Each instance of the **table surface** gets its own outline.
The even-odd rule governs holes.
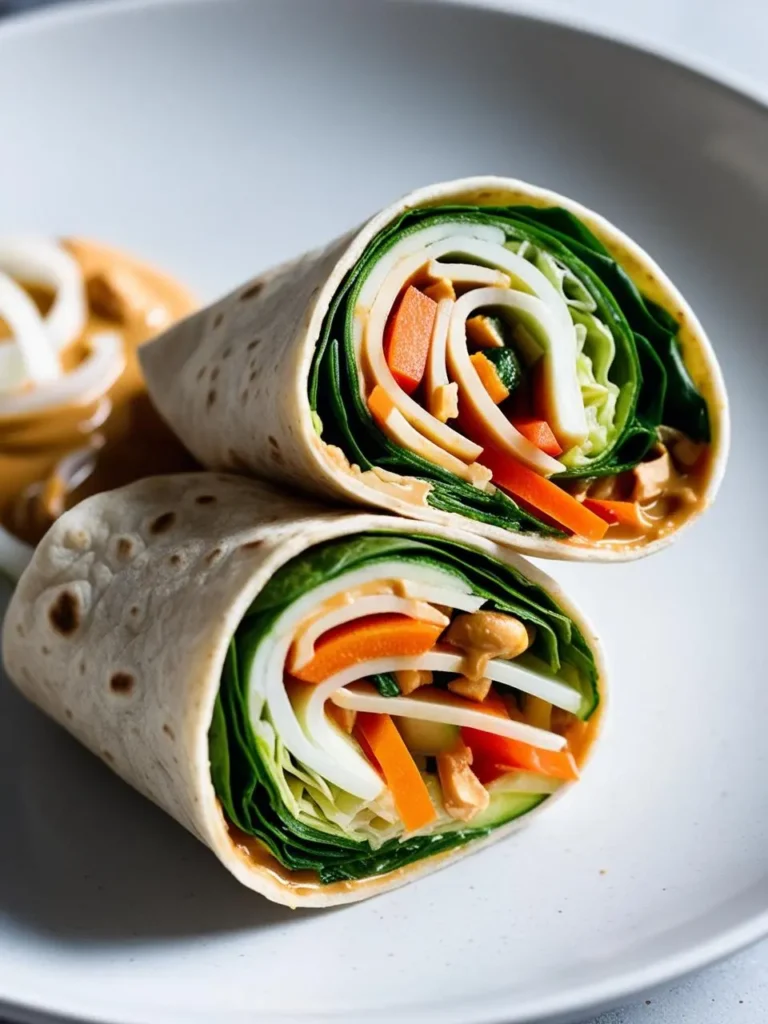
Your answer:
[[[765,58],[765,41],[768,37],[768,4],[763,0],[626,0],[618,4],[613,0],[481,0],[486,4],[517,9],[557,18],[692,60],[700,68],[739,82],[768,101],[768,63]],[[728,960],[648,996],[634,1005],[603,1014],[583,1024],[760,1024],[768,1019],[768,940]],[[0,0],[0,14],[40,6],[51,0]]]

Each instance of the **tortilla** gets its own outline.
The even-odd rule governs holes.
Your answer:
[[[283,825],[267,836],[268,844],[234,826],[223,810],[225,788],[211,779],[221,768],[211,730],[234,636],[244,623],[253,625],[255,610],[277,586],[286,588],[287,570],[337,546],[367,538],[366,544],[461,546],[462,559],[471,567],[497,560],[506,579],[525,591],[524,606],[535,598],[560,633],[559,652],[576,664],[589,665],[586,721],[591,743],[604,705],[605,685],[602,655],[597,639],[579,611],[547,576],[520,557],[482,537],[451,533],[443,527],[365,513],[343,514],[283,495],[267,485],[227,475],[187,474],[152,478],[87,499],[58,519],[39,545],[14,594],[3,627],[3,652],[7,673],[21,692],[99,757],[121,777],[171,815],[212,850],[228,870],[246,886],[281,904],[318,907],[351,902],[400,885],[520,828],[552,801],[550,795],[532,803],[530,812],[452,846],[381,873],[344,878],[345,864],[335,868],[337,880],[324,885],[315,871],[286,869],[266,847],[271,842],[282,843]],[[552,630],[542,619],[537,634],[543,642]],[[568,619],[570,642],[563,647],[562,623]],[[552,687],[551,673],[545,671],[543,685]],[[306,592],[310,584],[305,578],[296,593]],[[586,740],[579,759],[587,758]]]
[[[662,548],[713,501],[724,471],[729,435],[726,393],[713,350],[696,316],[664,272],[637,244],[600,216],[561,195],[511,179],[480,177],[431,186],[410,194],[330,245],[261,275],[143,347],[140,359],[154,403],[185,444],[206,467],[278,480],[325,498],[365,504],[452,528],[462,527],[531,555],[572,560],[619,561],[640,557]],[[637,535],[612,528],[599,543],[571,534],[545,515],[530,518],[530,506],[480,482],[486,494],[455,476],[456,459],[432,473],[428,464],[381,431],[364,401],[355,409],[354,385],[339,383],[343,411],[328,412],[335,370],[328,366],[334,300],[370,257],[371,249],[409,211],[464,205],[463,217],[488,208],[545,209],[568,220],[566,228],[590,244],[568,241],[575,252],[597,263],[612,281],[618,275],[631,305],[637,300],[629,279],[640,289],[639,322],[630,326],[620,309],[614,338],[627,331],[634,392],[619,400],[622,422],[612,442],[605,435],[606,458],[588,460],[574,447],[565,475],[586,478],[637,463],[654,445],[663,400],[666,426],[682,425],[684,435],[708,442],[690,485],[679,489],[686,502],[667,504],[652,527]],[[612,382],[594,385],[611,402]],[[557,249],[563,223],[547,236]],[[517,444],[533,458],[531,443],[517,436]],[[367,314],[359,302],[354,314],[362,324]],[[640,329],[657,337],[652,344],[638,337]],[[557,464],[538,454],[550,473]],[[347,428],[334,421],[341,415],[350,419]],[[578,263],[588,283],[591,272]]]

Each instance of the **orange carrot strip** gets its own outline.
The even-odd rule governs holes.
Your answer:
[[[368,407],[375,420],[381,424],[385,423],[392,411],[396,408],[392,400],[384,388],[377,384],[367,398]]]
[[[340,671],[357,663],[383,657],[405,655],[416,656],[431,650],[443,630],[443,626],[397,614],[379,614],[360,618],[328,630],[317,642],[313,659],[292,674],[307,683],[319,683]]]
[[[477,352],[470,356],[470,361],[473,365],[485,389],[494,403],[499,404],[509,397],[510,392],[501,379],[493,363],[481,352]]]
[[[516,460],[490,448],[485,448],[479,460],[493,472],[493,482],[583,539],[595,542],[602,540],[609,526],[602,518],[591,511],[555,483],[533,471]]]
[[[435,820],[436,813],[427,788],[414,760],[394,723],[390,715],[359,712],[353,733],[357,738],[366,741],[360,745],[371,750],[390,790],[397,810],[407,831],[415,831]]]
[[[482,773],[487,779],[491,766],[511,771],[522,769],[566,781],[576,781],[580,776],[573,754],[569,750],[559,751],[544,750],[518,740],[502,737],[463,726],[461,733],[463,741],[472,749],[473,755],[483,767]]]
[[[398,384],[409,396],[417,389],[424,375],[437,308],[435,301],[412,285],[406,290],[401,300],[389,318],[385,332],[385,355],[390,371]]]
[[[623,525],[641,529],[646,528],[649,524],[637,502],[585,498],[583,502],[585,507],[599,516],[611,525]]]
[[[563,451],[549,425],[545,420],[531,417],[521,417],[510,420],[514,427],[534,445],[547,454],[557,458]]]

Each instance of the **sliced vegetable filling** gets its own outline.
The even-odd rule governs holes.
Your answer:
[[[591,648],[575,623],[542,588],[505,562],[457,543],[429,537],[371,533],[326,543],[294,559],[277,572],[251,606],[231,641],[209,735],[211,775],[230,825],[258,839],[285,868],[313,870],[322,884],[377,875],[476,839],[538,806],[567,782],[575,782],[595,729],[599,677]]]
[[[415,493],[431,506],[514,531],[595,543],[629,540],[660,532],[673,517],[687,515],[703,487],[710,441],[709,410],[686,368],[677,339],[678,324],[669,313],[642,295],[602,243],[577,217],[561,208],[438,206],[408,211],[374,238],[333,299],[310,374],[309,398],[324,443],[339,450],[351,466],[422,480],[429,488]],[[667,476],[652,488],[645,488],[646,464],[668,460]],[[631,503],[635,510],[608,511],[594,502]]]

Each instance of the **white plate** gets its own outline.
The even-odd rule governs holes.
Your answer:
[[[768,703],[764,664],[765,507],[768,496],[758,441],[768,434],[765,253],[768,236],[768,116],[761,106],[703,77],[622,46],[535,21],[465,9],[336,0],[206,1],[193,3],[95,5],[0,28],[1,229],[83,233],[127,246],[172,268],[210,297],[264,266],[321,243],[412,186],[464,174],[493,172],[518,176],[565,192],[604,212],[648,247],[687,294],[716,342],[734,402],[734,446],[729,476],[716,509],[666,554],[629,567],[561,567],[559,574],[599,622],[613,660],[613,727],[583,785],[528,833],[415,885],[357,907],[325,912],[285,912],[239,888],[195,842],[2,685],[0,691],[0,997],[19,1015],[39,1009],[120,1024],[293,1021],[506,1022],[572,1020],[719,957],[768,932],[768,777],[765,739]]]

